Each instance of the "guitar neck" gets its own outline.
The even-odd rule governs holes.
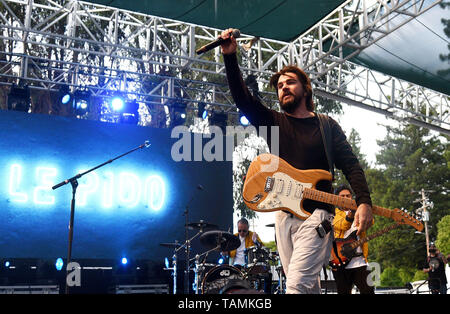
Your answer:
[[[361,245],[366,242],[371,240],[391,230],[392,230],[400,225],[399,223],[396,223],[378,231],[366,237],[360,239],[356,241],[351,244],[352,248],[355,248]]]
[[[313,189],[308,188],[304,188],[303,197],[309,199],[329,204],[345,209],[350,210],[356,210],[357,206],[356,201],[352,199],[338,196],[333,194]],[[374,205],[372,207],[372,212],[373,214],[389,218],[391,218],[392,214],[392,210],[378,206]]]

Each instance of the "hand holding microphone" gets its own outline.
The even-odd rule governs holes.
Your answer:
[[[207,44],[196,50],[196,54],[201,54],[208,51],[213,49],[221,45],[223,55],[224,54],[230,54],[236,52],[237,46],[236,38],[240,37],[240,31],[237,29],[233,29],[229,28],[229,29],[222,31],[222,32],[218,39],[208,44]]]

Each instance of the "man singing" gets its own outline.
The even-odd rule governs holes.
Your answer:
[[[237,44],[231,29],[221,32],[221,37],[226,40],[220,45],[225,63],[227,78],[231,93],[237,106],[256,129],[261,126],[275,126],[279,128],[279,157],[298,169],[319,169],[330,170],[318,118],[313,101],[310,79],[302,70],[295,66],[287,66],[272,77],[270,84],[276,89],[282,112],[278,112],[267,108],[255,97],[250,93],[243,80],[238,64],[236,52]],[[330,255],[333,232],[329,232],[321,238],[316,231],[316,227],[324,221],[333,222],[334,210],[333,206],[313,201],[305,202],[304,206],[311,214],[308,219],[302,220],[288,212],[277,211],[275,225],[278,251],[286,277],[286,293],[320,293],[320,273],[322,266],[327,264]],[[331,143],[334,165],[343,172],[355,193],[358,207],[355,216],[355,224],[358,229],[358,234],[367,229],[372,221],[371,198],[364,173],[341,128],[333,119],[328,118],[331,134]],[[331,181],[317,187],[326,192],[332,193]]]

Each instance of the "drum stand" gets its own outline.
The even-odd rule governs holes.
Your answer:
[[[187,239],[183,245],[176,249],[175,253],[177,253],[180,249],[185,248],[186,254],[186,267],[184,276],[184,290],[185,294],[189,294],[189,276],[190,272],[192,269],[190,265],[190,262],[195,259],[197,259],[198,254],[194,259],[189,259],[190,250],[191,248],[190,243],[197,237],[204,232],[202,227],[199,232],[189,239]],[[194,268],[195,277],[197,277],[197,264]],[[186,236],[187,234],[188,224],[187,222],[186,225]]]
[[[195,292],[195,294],[199,294],[199,284],[200,286],[199,277],[199,270],[200,268],[204,268],[204,265],[206,261],[206,257],[210,252],[221,248],[219,244],[216,248],[209,250],[205,252],[200,255],[197,254],[191,261],[195,259],[195,263],[194,272],[195,276],[194,277],[193,289]],[[200,267],[200,265],[199,260],[202,255],[206,255],[203,262],[202,262]]]
[[[279,278],[278,282],[279,282],[277,287],[275,291],[275,294],[285,294],[284,284],[282,267],[281,266],[277,266],[276,269]]]
[[[164,268],[164,270],[170,270],[172,271],[173,281],[173,294],[176,294],[177,292],[177,257],[176,250],[173,251],[175,251],[173,256],[172,259],[172,264],[173,266],[169,268]]]

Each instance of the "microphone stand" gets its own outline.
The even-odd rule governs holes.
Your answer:
[[[145,143],[125,153],[107,161],[84,172],[80,173],[53,186],[52,189],[55,190],[60,187],[70,183],[72,187],[72,192],[71,209],[69,225],[68,248],[67,265],[71,264],[72,247],[73,241],[74,216],[75,210],[75,200],[76,190],[78,186],[78,179],[87,174],[107,164],[111,163],[116,160],[139,149],[146,148],[151,145],[149,141],[145,141]],[[65,293],[68,294],[69,292],[69,286],[66,279],[66,286]],[[69,271],[68,267],[66,271]]]

